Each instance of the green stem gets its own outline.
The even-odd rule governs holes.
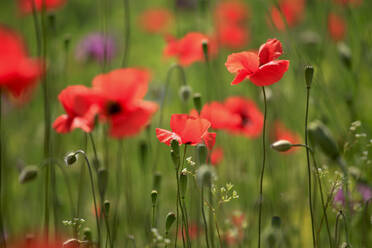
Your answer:
[[[213,214],[213,200],[212,187],[210,184],[208,188],[209,194],[209,203],[210,207],[209,216],[209,224],[210,236],[211,246],[214,247],[215,247],[214,240],[214,230],[213,219],[214,221]]]
[[[308,178],[308,188],[309,202],[310,214],[311,218],[312,234],[313,246],[314,248],[316,247],[316,243],[314,227],[314,221],[312,205],[312,201],[311,182],[311,171],[309,149],[306,149],[307,164]],[[308,122],[309,102],[310,92],[310,88],[308,85],[307,90],[306,103],[305,122],[305,145],[308,146],[308,127],[307,129]]]
[[[201,209],[204,225],[205,236],[206,244],[207,248],[211,247],[209,246],[208,233],[208,226],[205,214],[204,207],[204,187],[202,184],[201,189]]]
[[[2,95],[0,90],[0,228],[1,248],[6,248],[6,240],[4,228],[3,217],[3,205],[2,207],[3,200],[2,202],[3,194],[2,176],[3,172],[3,149],[2,151],[3,145],[3,140],[2,121]]]
[[[119,219],[119,209],[121,196],[120,191],[122,185],[121,181],[122,177],[122,168],[121,161],[122,163],[123,144],[123,140],[120,139],[118,142],[117,162],[116,173],[116,200],[114,213],[113,220],[113,230],[112,241],[112,245],[115,246],[115,245],[117,234]]]
[[[130,11],[129,0],[123,0],[124,6],[124,30],[125,34],[124,41],[124,50],[122,62],[122,67],[124,67],[127,65],[128,61],[129,54],[130,36]]]
[[[258,233],[258,248],[262,247],[261,246],[261,234],[262,216],[262,212],[263,192],[263,182],[265,166],[266,158],[266,143],[265,145],[266,137],[266,128],[267,108],[267,103],[266,94],[264,86],[262,86],[262,91],[264,99],[264,119],[263,128],[262,143],[263,153],[262,166],[260,178],[259,200],[259,214]]]
[[[90,163],[88,158],[85,152],[81,150],[79,150],[75,152],[75,155],[80,154],[82,154],[83,155],[85,160],[88,167],[89,174],[91,185],[92,195],[94,203],[95,213],[96,222],[97,232],[98,242],[97,247],[100,248],[101,246],[101,233],[100,229],[99,218],[98,214],[96,197],[95,193],[94,184],[93,175]]]

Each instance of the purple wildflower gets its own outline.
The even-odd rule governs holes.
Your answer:
[[[363,201],[366,202],[367,202],[372,199],[372,188],[366,184],[362,183],[359,183],[357,186],[357,188],[362,197]]]
[[[92,33],[83,38],[77,46],[76,51],[76,58],[81,61],[91,60],[90,59],[98,61],[99,63],[103,63],[106,55],[107,63],[113,59],[116,50],[115,43],[113,37],[101,34],[102,33]]]
[[[334,204],[338,205],[342,205],[342,207],[345,203],[345,199],[344,194],[342,188],[340,188],[336,193],[334,196],[333,203],[334,201]]]

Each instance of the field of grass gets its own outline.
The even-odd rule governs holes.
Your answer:
[[[200,247],[204,248],[229,247],[288,248],[293,247],[372,248],[372,116],[370,112],[372,108],[372,2],[368,0],[108,0],[1,0],[0,9],[0,248],[53,247]],[[240,84],[230,85],[236,75],[243,75]],[[26,47],[19,56],[14,44]],[[66,91],[75,85],[83,85],[73,93]],[[274,66],[262,73],[264,65]],[[67,120],[57,123],[65,113]],[[162,135],[169,139],[168,147]],[[162,129],[174,132],[171,136]]]

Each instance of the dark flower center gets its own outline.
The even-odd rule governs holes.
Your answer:
[[[241,126],[243,127],[250,123],[251,121],[250,117],[246,115],[242,114],[241,117]]]
[[[121,105],[119,103],[110,101],[111,102],[108,102],[106,106],[106,110],[109,116],[110,115],[114,115],[120,113],[122,109]]]

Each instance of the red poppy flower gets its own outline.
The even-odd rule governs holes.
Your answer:
[[[231,97],[225,100],[225,106],[234,114],[238,114],[240,117],[240,122],[235,126],[229,130],[234,133],[242,134],[248,137],[252,138],[256,138],[261,134],[263,127],[263,115],[252,100],[246,99],[239,97]]]
[[[65,89],[59,94],[58,98],[65,110],[67,114],[62,115],[57,118],[53,124],[53,128],[59,133],[67,133],[75,129],[75,128],[79,128],[86,132],[91,132],[94,127],[94,120],[99,111],[98,104],[101,99],[100,95],[92,90],[82,85],[78,85],[74,86],[70,86]]]
[[[285,29],[287,23],[288,27],[292,27],[298,24],[304,16],[305,2],[304,0],[282,0],[284,1],[279,1],[279,8],[275,7],[271,7],[271,19],[275,27],[280,31],[286,30]],[[285,23],[283,19],[283,17],[285,19]]]
[[[62,239],[59,237],[53,238],[51,241],[50,237],[48,240],[46,237],[34,237],[30,239],[28,238],[24,238],[18,239],[16,243],[9,246],[12,248],[58,248],[62,247],[63,243]]]
[[[232,113],[227,107],[222,104],[218,102],[212,102],[204,105],[201,111],[200,116],[200,117],[208,120],[211,124],[211,128],[216,129],[229,129],[234,127],[239,124],[241,120],[239,115],[237,114]],[[190,114],[194,116],[198,116],[196,110],[192,110]]]
[[[66,0],[19,0],[19,7],[22,13],[29,14],[27,13],[32,13],[33,8],[33,4],[35,4],[35,7],[37,11],[41,11],[43,7],[44,2],[46,10],[53,10],[57,9],[62,6],[66,3]]]
[[[223,149],[219,147],[215,148],[214,148],[210,154],[210,163],[215,166],[216,166],[222,162],[224,155]]]
[[[13,96],[18,98],[35,86],[37,80],[41,77],[42,71],[42,65],[40,60],[28,58],[28,56],[22,40],[16,33],[6,28],[0,26],[0,39],[1,43],[0,50],[0,87],[10,92]]]
[[[246,52],[234,53],[228,56],[227,60],[225,65],[230,73],[236,74],[235,78],[231,84],[233,85],[238,84],[247,78],[257,86],[264,86],[273,84],[279,81],[283,77],[284,73],[288,70],[289,64],[289,60],[275,60],[282,55],[282,45],[279,40],[275,39],[269,39],[265,44],[261,45],[259,50],[258,55],[253,52]]]
[[[98,91],[103,99],[100,103],[100,111],[103,118],[109,122],[110,126],[110,130],[109,132],[112,137],[121,138],[134,135],[141,131],[148,123],[158,107],[155,103],[143,100],[148,88],[148,84],[150,76],[148,71],[134,68],[127,68],[114,70],[106,74],[102,74],[95,77],[92,83],[94,89]]]
[[[241,27],[237,25],[221,24],[222,25],[217,25],[217,38],[219,42],[222,46],[225,46],[232,49],[238,49],[243,47],[249,42],[250,36],[248,29],[249,28],[243,27]]]
[[[202,233],[202,229],[199,228],[197,224],[198,223],[192,222],[189,225],[188,230],[189,228],[189,234],[190,240],[196,240],[197,237]],[[182,238],[182,232],[179,232],[178,234],[178,238]],[[183,230],[185,237],[186,235],[186,230]],[[182,228],[180,227],[179,227],[180,229]]]
[[[181,65],[188,66],[195,62],[204,60],[204,56],[202,47],[202,43],[205,41],[208,42],[208,52],[210,56],[212,56],[217,53],[217,49],[215,41],[206,35],[196,32],[192,32],[187,34],[182,38],[178,40],[172,37],[168,36],[167,39],[167,45],[164,51],[164,55],[167,57],[176,57]]]
[[[344,39],[346,34],[346,24],[344,19],[340,16],[334,13],[330,13],[328,17],[328,30],[331,37],[334,41],[339,41]]]
[[[141,26],[146,32],[153,33],[161,33],[167,30],[169,27],[172,21],[173,17],[171,13],[168,10],[159,8],[160,9],[152,9],[144,11],[139,18],[139,22]]]
[[[250,12],[250,11],[247,5],[242,2],[236,1],[228,1],[230,2],[224,1],[226,2],[220,2],[217,6],[215,10],[215,20],[218,22],[232,24],[236,25],[239,24],[239,25],[247,19],[249,18]]]
[[[284,124],[279,121],[275,121],[273,130],[274,132],[274,139],[275,141],[282,140],[286,140],[293,144],[299,144],[301,139],[300,138],[300,137],[297,133],[293,132],[287,128],[286,128]],[[294,147],[288,151],[286,152],[291,152],[297,150],[297,149],[298,148]]]
[[[159,141],[168,145],[169,146],[172,140],[176,139],[180,144],[196,145],[200,143],[205,143],[208,148],[211,149],[213,148],[215,141],[216,133],[209,133],[208,130],[211,125],[211,123],[206,119],[188,115],[186,114],[174,114],[171,116],[170,125],[171,131],[166,130],[158,128],[156,130],[156,135]]]

